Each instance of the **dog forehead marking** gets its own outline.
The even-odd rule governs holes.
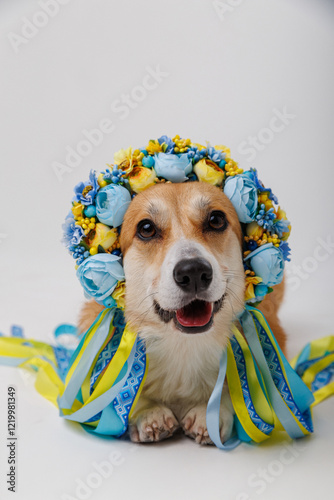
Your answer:
[[[197,220],[198,216],[202,217],[203,213],[207,212],[212,205],[212,200],[205,196],[194,193],[190,193],[190,197],[187,201],[182,198],[181,200],[179,196],[175,196],[173,200],[169,199],[159,198],[151,199],[147,208],[147,214],[154,220],[162,221],[163,225],[167,225],[168,221],[172,221],[172,226],[178,225],[178,232],[182,226],[187,225],[187,219],[195,217]],[[170,210],[173,205],[174,210]]]
[[[196,209],[200,211],[202,211],[206,210],[210,208],[212,204],[212,200],[206,196],[200,195],[201,196],[196,196],[192,201],[191,199],[193,207]]]

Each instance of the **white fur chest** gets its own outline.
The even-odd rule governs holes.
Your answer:
[[[207,403],[217,378],[222,348],[210,334],[188,336],[174,331],[169,331],[167,335],[154,340],[150,338],[147,347],[149,363],[148,375],[143,388],[143,396],[163,404],[185,408],[202,403]]]

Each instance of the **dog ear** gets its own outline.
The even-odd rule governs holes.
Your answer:
[[[134,220],[136,212],[131,203],[126,213],[122,224],[122,228],[119,241],[120,243],[120,247],[123,257],[130,246],[135,236],[135,230]]]
[[[79,314],[78,327],[80,334],[86,332],[95,320],[99,314],[104,308],[104,306],[100,304],[93,300],[85,302]]]

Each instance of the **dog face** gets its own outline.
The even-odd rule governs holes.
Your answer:
[[[233,206],[221,190],[214,186],[201,182],[190,182],[183,184],[163,184],[157,185],[137,195],[131,203],[124,220],[121,233],[121,246],[124,258],[124,266],[126,281],[126,318],[130,325],[147,338],[153,338],[169,335],[211,334],[216,336],[227,328],[234,317],[244,307],[244,276],[241,245],[241,227]]]

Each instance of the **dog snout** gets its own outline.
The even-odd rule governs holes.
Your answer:
[[[175,267],[173,273],[174,280],[179,287],[186,292],[195,294],[207,290],[212,281],[213,271],[211,264],[205,258],[194,258],[190,259],[184,259],[178,262]]]

